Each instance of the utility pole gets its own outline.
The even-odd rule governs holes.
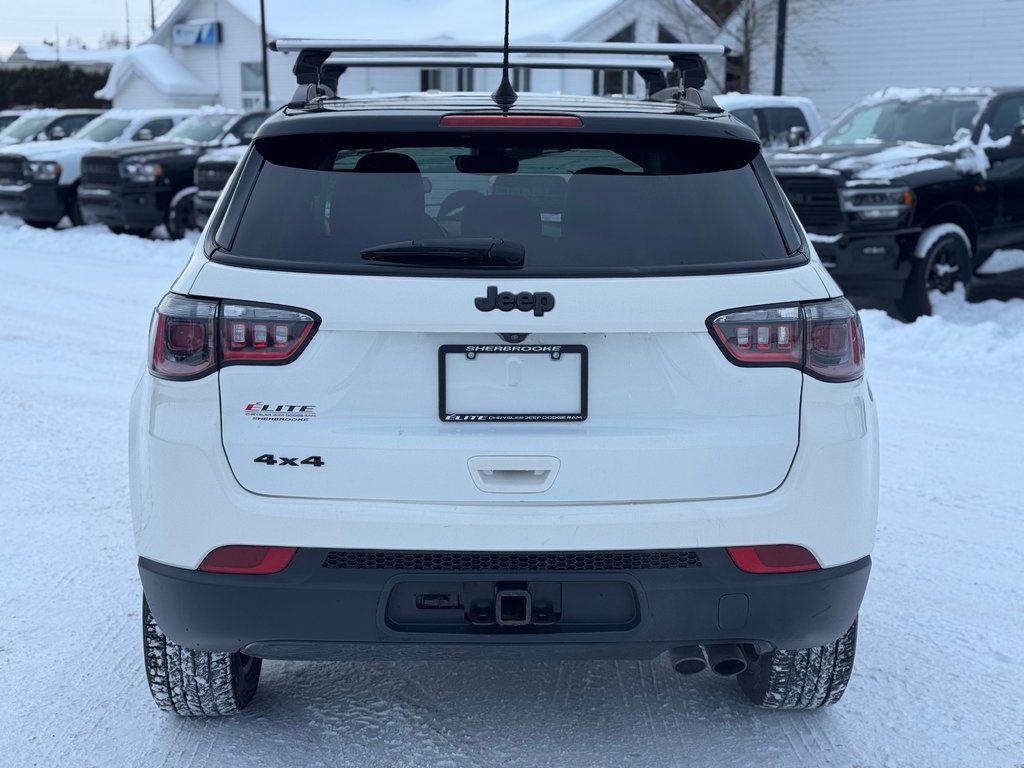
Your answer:
[[[778,4],[778,8],[776,32],[776,41],[773,94],[777,96],[783,95],[783,82],[785,43],[787,16],[787,0],[777,0]]]
[[[263,84],[264,108],[270,110],[269,87],[266,30],[264,0],[260,0],[260,21],[261,43],[261,53]]]
[[[150,0],[151,22],[151,32],[155,32],[155,0]]]
[[[130,49],[131,45],[130,38],[130,23],[129,0],[125,0],[125,14],[126,32],[125,45],[126,49]]]

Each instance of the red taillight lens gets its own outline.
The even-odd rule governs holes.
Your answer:
[[[578,116],[562,115],[535,115],[461,114],[444,115],[439,122],[441,127],[504,128],[577,128],[583,125],[582,120]]]
[[[781,573],[817,570],[820,566],[814,556],[806,549],[797,545],[777,544],[753,546],[728,547],[727,550],[737,567],[749,573]]]
[[[291,309],[248,305],[224,302],[221,307],[221,336],[222,364],[249,363],[277,363],[291,359],[305,346],[316,326],[316,319],[309,313]]]
[[[828,301],[777,307],[744,309],[709,318],[709,329],[728,359],[740,366],[782,366],[800,368],[807,374],[826,381],[849,381],[860,377],[864,370],[864,339],[859,317],[850,303],[844,297]]]
[[[240,545],[232,545],[218,548],[209,553],[200,565],[198,570],[206,572],[247,574],[269,574],[281,571],[288,565],[296,551],[296,547],[279,547]]]
[[[157,307],[151,328],[151,371],[161,378],[184,380],[199,378],[224,365],[239,364],[282,364],[294,360],[310,340],[319,322],[315,316],[303,310],[197,299],[168,294]]]
[[[210,301],[190,299],[169,294],[161,301],[156,310],[151,327],[151,369],[153,373],[164,378],[181,379],[199,378],[214,369],[217,365],[215,323],[218,304]]]

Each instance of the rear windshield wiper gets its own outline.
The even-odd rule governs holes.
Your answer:
[[[394,242],[363,249],[361,253],[363,260],[384,263],[427,267],[436,266],[467,266],[487,268],[522,268],[525,257],[525,247],[518,242],[493,238],[470,238],[452,237]]]

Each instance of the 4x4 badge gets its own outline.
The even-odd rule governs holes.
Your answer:
[[[497,286],[488,286],[485,296],[476,298],[475,305],[478,310],[488,312],[497,309],[506,312],[516,309],[526,312],[532,310],[535,316],[541,316],[555,307],[555,297],[550,292],[521,292],[517,293],[505,292],[498,293]]]

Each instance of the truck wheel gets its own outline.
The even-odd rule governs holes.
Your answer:
[[[143,635],[145,668],[150,691],[157,705],[161,710],[187,717],[208,717],[234,714],[243,709],[252,699],[259,681],[262,660],[239,653],[213,653],[186,648],[169,640],[159,628],[144,596],[143,601]]]
[[[45,229],[54,228],[58,225],[59,221],[46,221],[31,219],[23,219],[24,223],[34,228],[41,229]]]
[[[762,707],[777,709],[814,709],[833,704],[842,697],[852,672],[856,646],[857,621],[836,641],[822,646],[792,650],[777,649],[762,655],[737,677],[740,687],[752,702]]]
[[[169,206],[166,221],[166,228],[169,237],[174,240],[183,238],[187,230],[196,228],[194,218],[194,192],[184,193],[178,193],[172,200]]]
[[[120,235],[125,234],[142,238],[148,238],[152,231],[150,228],[127,227],[114,225],[108,225],[108,229],[114,234]]]
[[[86,218],[83,213],[80,206],[76,187],[71,190],[71,196],[68,205],[67,214],[72,226],[83,226],[86,222]]]
[[[970,280],[970,267],[972,256],[970,241],[965,231],[955,224],[943,224],[923,230],[909,276],[904,287],[904,293],[895,303],[902,319],[912,321],[921,316],[929,315],[933,312],[928,293],[935,289],[945,294],[952,291],[956,283],[960,282],[967,286]]]

